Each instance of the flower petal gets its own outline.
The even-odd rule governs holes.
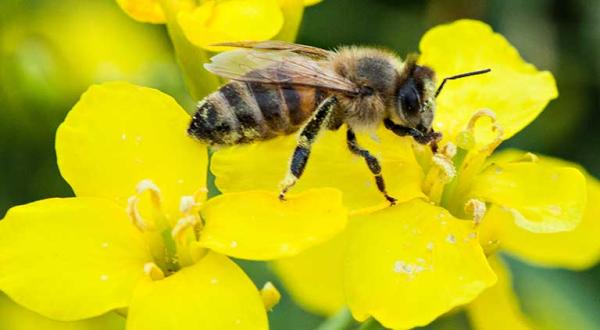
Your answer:
[[[435,27],[426,33],[420,43],[421,56],[420,62],[434,69],[439,79],[457,74],[489,68],[493,71],[484,75],[449,82],[437,100],[437,111],[434,127],[445,134],[445,138],[454,139],[458,133],[465,129],[468,122],[475,112],[482,109],[491,109],[497,115],[498,123],[504,130],[503,138],[508,139],[535,119],[550,101],[558,96],[553,75],[546,71],[540,72],[532,65],[523,61],[514,47],[501,35],[493,32],[487,24],[472,20],[460,20],[453,23]],[[489,141],[494,134],[488,121],[481,130],[476,130],[476,141]]]
[[[361,321],[371,316],[387,327],[397,329],[405,329],[425,325],[455,307],[470,302],[483,290],[495,283],[496,279],[479,244],[472,223],[454,218],[445,210],[420,200],[414,200],[361,218],[359,225],[352,228],[347,254],[344,286],[348,304],[355,318]]]
[[[6,295],[0,293],[0,329],[21,330],[117,330],[125,329],[125,319],[113,312],[95,318],[71,322],[62,322],[49,319],[24,308],[11,301]]]
[[[68,198],[64,199],[50,199],[12,208],[0,224],[0,288],[17,303],[49,318],[65,321],[77,320],[100,315],[113,309],[127,306],[134,287],[144,274],[142,266],[152,258],[139,231],[131,225],[123,209],[109,200],[90,198]]]
[[[156,23],[165,23],[165,16],[163,11],[158,0],[117,0],[117,2],[123,11],[129,15],[132,18],[141,22]]]
[[[571,230],[577,226],[582,218],[586,203],[586,191],[585,178],[578,169],[567,167],[554,167],[532,162],[521,162],[519,163],[496,164],[490,166],[476,177],[470,192],[470,196],[497,204],[512,213],[516,225],[529,231],[551,233]]]
[[[334,238],[320,245],[311,248],[291,258],[279,259],[272,263],[273,269],[284,284],[286,289],[297,303],[307,310],[313,313],[327,316],[336,314],[345,304],[345,300],[342,281],[343,281],[344,257],[347,243],[348,231],[344,230]]]
[[[140,22],[153,23],[166,23],[166,17],[160,2],[160,0],[117,0],[117,2],[123,11],[128,14],[132,18]],[[192,10],[195,6],[195,0],[179,0],[172,2],[178,7],[177,10]]]
[[[488,260],[498,278],[498,282],[493,286],[484,291],[480,296],[467,306],[468,315],[475,330],[501,330],[505,329],[518,330],[522,330],[533,329],[529,321],[521,311],[519,305],[516,295],[513,291],[511,277],[508,269],[498,257],[491,257]]]
[[[482,225],[482,231],[493,231],[487,235],[486,241],[494,240],[498,241],[502,250],[528,261],[539,265],[580,270],[588,268],[596,264],[600,259],[600,220],[600,182],[588,176],[587,186],[588,202],[581,222],[574,230],[556,233],[533,233],[520,227],[515,224],[510,213],[495,207],[491,209],[484,219]]]
[[[161,191],[167,214],[177,212],[181,195],[193,195],[200,188],[206,186],[206,170],[208,162],[206,147],[189,138],[186,132],[190,117],[173,99],[157,90],[137,86],[126,83],[118,82],[92,86],[70,112],[57,131],[56,149],[59,167],[62,175],[70,184],[77,196],[104,197],[114,199],[122,205],[126,204],[128,198],[135,193],[136,185],[146,179],[150,179]]]
[[[135,291],[129,310],[127,324],[127,330],[142,330],[199,329],[242,329],[255,330],[268,329],[266,312],[259,293],[250,280],[237,265],[224,256],[210,252],[196,264],[179,271],[163,280],[153,282],[149,280],[142,281]]]
[[[206,224],[200,235],[200,243],[209,249],[238,258],[257,260],[267,260],[291,256],[331,238],[344,229],[347,218],[347,213],[342,204],[341,192],[333,189],[308,190],[296,196],[290,195],[284,203],[280,201],[277,194],[261,191],[225,194],[209,200],[201,212]]]
[[[344,203],[351,211],[388,203],[377,189],[373,176],[362,158],[354,155],[346,148],[346,131],[342,128],[335,132],[329,131],[323,132],[314,145],[306,168],[302,177],[292,191],[297,192],[316,187],[332,187],[342,190],[344,197]],[[278,192],[279,182],[283,179],[289,165],[289,160],[296,144],[296,134],[277,138],[261,143],[225,148],[216,152],[211,161],[211,170],[215,174],[217,187],[224,193],[259,189]],[[380,142],[373,141],[369,136],[359,135],[358,139],[361,145],[380,159],[389,194],[401,201],[424,196],[421,190],[422,172],[414,156],[411,146],[411,139],[398,137],[387,131],[382,130],[378,132]]]
[[[209,0],[204,2],[192,11],[183,11],[179,13],[178,21],[187,38],[194,44],[207,50],[216,51],[222,50],[223,47],[210,46],[214,43],[251,40],[267,40],[277,35],[284,23],[284,18],[277,0],[227,0],[221,1]]]

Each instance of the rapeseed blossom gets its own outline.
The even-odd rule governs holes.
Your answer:
[[[444,134],[439,155],[413,142],[410,138],[401,138],[383,130],[378,131],[375,141],[364,135],[360,143],[380,158],[389,194],[398,199],[398,205],[389,208],[373,184],[370,174],[362,161],[346,150],[344,130],[323,133],[316,144],[304,175],[295,189],[301,191],[310,187],[335,187],[343,192],[345,205],[354,213],[345,231],[332,240],[289,259],[275,261],[274,267],[293,296],[310,311],[329,315],[348,305],[355,319],[362,321],[371,316],[388,328],[403,329],[424,325],[454,308],[471,303],[472,315],[491,313],[492,304],[485,306],[486,297],[501,295],[505,304],[494,313],[518,311],[509,286],[509,276],[492,254],[508,242],[507,251],[519,253],[533,244],[539,256],[545,245],[556,244],[548,264],[569,264],[568,246],[579,239],[566,240],[569,235],[586,235],[575,228],[580,224],[598,232],[598,226],[593,221],[599,211],[585,201],[597,195],[587,189],[585,176],[575,166],[542,161],[528,153],[512,159],[500,156],[489,158],[498,145],[528,125],[557,94],[553,76],[523,61],[516,50],[501,36],[483,22],[462,20],[433,28],[421,40],[419,62],[435,69],[438,78],[485,68],[493,69],[489,74],[450,82],[438,99],[434,128]],[[225,194],[251,189],[275,189],[294,145],[294,137],[283,137],[261,144],[235,147],[215,152],[211,166],[218,188]],[[598,259],[598,242],[578,244],[586,253],[585,261],[573,263],[590,265]],[[518,242],[501,234],[519,230],[522,236]],[[559,237],[565,237],[562,249]]]
[[[57,130],[56,147],[59,169],[78,197],[46,199],[10,209],[0,224],[0,290],[19,305],[46,318],[62,322],[73,321],[66,326],[114,324],[113,310],[127,315],[127,329],[175,329],[198,328],[223,329],[268,329],[264,302],[270,309],[279,298],[272,286],[265,286],[262,296],[251,281],[237,265],[218,251],[233,249],[247,258],[261,260],[293,255],[336,234],[344,227],[346,219],[340,193],[332,189],[317,189],[294,196],[284,205],[278,201],[277,195],[264,192],[245,192],[243,202],[234,196],[221,196],[205,201],[208,158],[207,148],[186,135],[190,117],[172,98],[156,90],[118,82],[91,86]],[[8,320],[29,312],[14,308]],[[259,211],[248,213],[249,209],[257,207]]]

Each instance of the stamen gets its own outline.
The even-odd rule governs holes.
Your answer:
[[[152,181],[149,179],[145,179],[141,181],[140,181],[136,187],[136,192],[139,196],[140,195],[147,191],[150,192],[151,199],[154,205],[158,208],[160,208],[161,204],[161,195],[160,190],[156,184]]]
[[[473,134],[474,128],[477,121],[482,118],[490,118],[492,122],[492,129],[497,135],[495,139],[485,148],[491,150],[495,150],[496,147],[501,144],[504,133],[504,129],[497,123],[497,119],[496,115],[492,110],[488,109],[481,109],[474,114],[471,118],[467,126],[467,131]]]
[[[139,211],[138,207],[139,199],[137,196],[131,196],[128,200],[128,202],[126,211],[130,218],[134,226],[138,228],[142,232],[155,229],[153,223],[144,219]]]
[[[148,275],[153,281],[163,280],[165,276],[163,272],[155,263],[151,262],[144,264],[144,273]]]
[[[443,148],[441,152],[444,155],[448,158],[451,159],[456,155],[457,151],[457,146],[451,142],[448,142]]]
[[[473,115],[469,121],[467,126],[467,130],[472,131],[473,131],[475,125],[478,120],[486,117],[491,119],[494,124],[497,120],[496,114],[490,109],[482,109],[480,110],[479,110]]]
[[[444,174],[443,179],[446,183],[450,182],[456,175],[456,169],[450,159],[444,155],[437,154],[432,157],[432,161],[442,170]]]
[[[487,210],[486,204],[483,202],[477,199],[469,199],[466,204],[465,202],[464,210],[466,213],[472,216],[475,226],[479,226],[479,225],[484,217]]]
[[[185,238],[187,231],[187,229],[192,228],[199,223],[199,219],[197,216],[189,215],[178,220],[177,224],[173,228],[171,232],[172,237],[178,242],[182,242]]]
[[[182,196],[180,202],[180,204],[179,209],[182,214],[189,214],[196,204],[196,202],[194,196]]]
[[[266,310],[271,311],[274,306],[277,305],[281,298],[281,295],[274,285],[270,282],[266,282],[262,289],[260,290],[262,300]]]

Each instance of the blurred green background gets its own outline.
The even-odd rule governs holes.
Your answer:
[[[92,83],[119,79],[157,88],[173,96],[189,110],[193,110],[193,102],[187,95],[163,27],[135,22],[121,12],[112,0],[62,1],[38,0],[0,0],[0,218],[11,206],[49,197],[73,195],[58,173],[54,151],[54,131],[84,90]],[[306,10],[298,42],[327,48],[343,44],[378,45],[397,50],[401,56],[417,50],[420,37],[429,28],[437,24],[468,17],[484,20],[504,35],[518,48],[525,59],[541,68],[552,71],[557,78],[560,95],[533,124],[504,145],[557,156],[583,164],[596,178],[600,176],[600,105],[600,1],[586,0],[453,0],[408,1],[392,0],[327,0]],[[600,267],[578,273],[533,267],[516,260],[509,260],[522,306],[528,315],[547,329],[600,329]],[[304,312],[284,295],[282,302],[271,314],[272,329],[314,329],[323,319]],[[259,286],[274,277],[263,263],[241,262]],[[469,329],[468,321],[461,313],[429,326],[433,329]]]

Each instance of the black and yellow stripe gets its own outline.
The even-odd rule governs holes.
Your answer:
[[[276,136],[289,134],[298,130],[309,118],[326,95],[324,91],[312,87],[294,86],[290,84],[282,85],[270,85],[252,82],[236,82],[228,83],[201,101],[189,127],[188,133],[198,139],[212,145],[226,145],[246,143],[258,140],[266,140]]]

